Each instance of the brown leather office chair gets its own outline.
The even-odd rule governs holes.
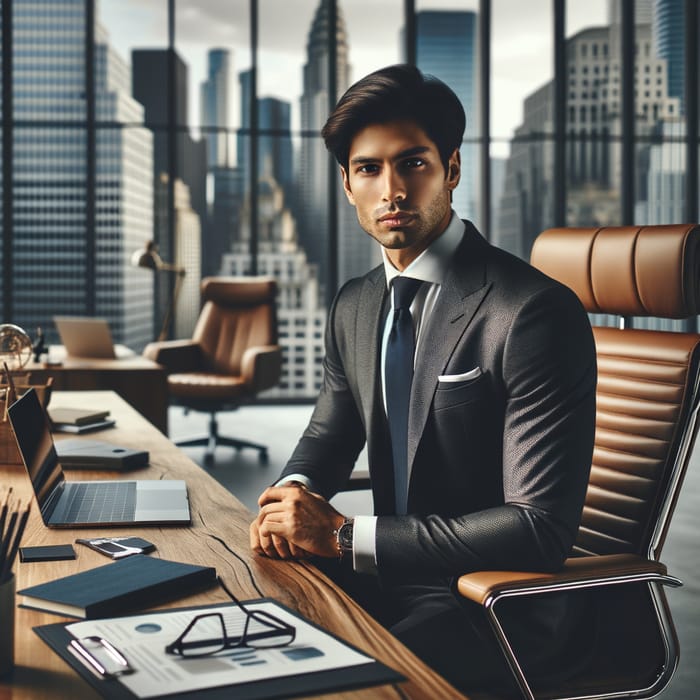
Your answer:
[[[213,277],[203,279],[201,285],[202,309],[191,340],[179,340],[150,343],[143,351],[145,356],[165,366],[168,372],[168,385],[171,402],[192,410],[209,412],[209,435],[176,442],[181,446],[206,445],[205,464],[212,464],[216,445],[227,445],[237,448],[250,447],[258,450],[262,461],[267,461],[267,447],[250,441],[219,435],[216,415],[217,411],[232,410],[252,399],[260,392],[277,384],[281,374],[281,349],[277,342],[276,297],[277,287],[274,279],[258,277]]]
[[[659,558],[697,432],[700,335],[626,328],[594,327],[598,366],[596,434],[590,481],[575,550],[562,571],[555,574],[487,571],[462,575],[457,586],[462,595],[483,607],[524,698],[652,697],[668,685],[678,661],[678,643],[663,587],[682,584],[668,573]],[[533,244],[531,264],[571,287],[590,313],[677,318],[696,316],[700,310],[700,227],[692,225],[554,229],[543,232]],[[585,630],[562,649],[552,674],[527,679],[509,638],[503,613],[510,605],[527,604],[527,596],[545,595],[562,590],[569,595],[586,595],[591,615],[585,617]]]

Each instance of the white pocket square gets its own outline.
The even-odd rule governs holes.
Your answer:
[[[439,382],[448,383],[452,383],[463,382],[475,379],[480,376],[482,373],[480,366],[475,368],[467,372],[459,374],[439,375],[438,380]]]

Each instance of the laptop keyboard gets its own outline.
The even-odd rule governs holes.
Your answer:
[[[67,512],[65,518],[66,522],[81,523],[107,523],[130,522],[134,520],[136,504],[136,482],[112,482],[93,484],[86,482],[71,484]]]

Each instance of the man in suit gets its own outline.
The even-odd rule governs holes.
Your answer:
[[[423,659],[463,690],[488,685],[505,672],[480,616],[453,591],[458,575],[486,569],[557,570],[570,552],[580,519],[592,455],[596,373],[594,344],[587,316],[573,292],[516,258],[488,244],[470,222],[460,220],[451,208],[452,193],[460,179],[460,152],[465,116],[459,100],[447,86],[409,66],[393,66],[364,77],[344,94],[322,130],[326,145],[339,162],[345,192],[364,230],[381,244],[383,264],[339,290],[328,317],[324,381],[312,418],[278,482],[260,495],[260,512],[251,526],[251,546],[259,554],[288,560],[312,555],[363,604]],[[513,614],[512,634],[525,640],[527,663],[533,668],[543,661],[537,641],[563,635],[573,613],[561,599],[551,599]],[[376,516],[345,517],[327,502],[343,486],[366,441]]]

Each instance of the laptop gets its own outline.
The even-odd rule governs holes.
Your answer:
[[[124,346],[114,345],[108,322],[104,319],[91,317],[79,317],[55,316],[53,320],[57,328],[61,341],[69,356],[81,358],[104,359],[110,359],[132,357],[135,353]]]
[[[38,398],[35,389],[31,388],[8,408],[8,412],[19,450],[31,481],[44,524],[53,528],[92,526],[138,525],[177,525],[190,524],[191,518],[186,484],[183,480],[84,481],[66,481],[52,438],[48,416]]]

